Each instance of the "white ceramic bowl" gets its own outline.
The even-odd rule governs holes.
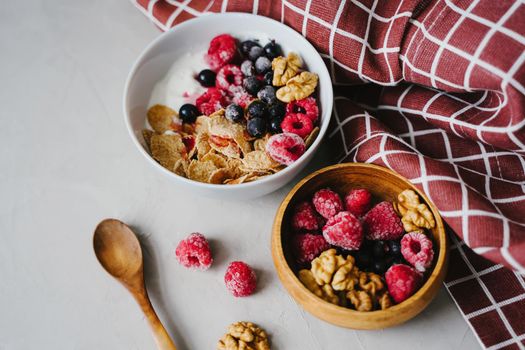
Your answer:
[[[252,198],[272,192],[286,184],[306,166],[317,150],[328,127],[333,105],[333,92],[330,76],[326,67],[318,52],[303,36],[277,21],[264,17],[241,13],[227,13],[206,15],[185,22],[164,33],[146,47],[131,69],[125,87],[123,105],[126,123],[130,136],[140,152],[151,165],[161,173],[172,179],[174,184],[178,184],[198,193],[214,197],[233,198]],[[149,155],[142,136],[151,93],[156,83],[166,75],[175,58],[186,52],[197,43],[208,43],[215,35],[227,33],[239,38],[248,38],[253,35],[275,39],[282,47],[285,53],[293,51],[300,55],[309,70],[319,75],[318,100],[321,114],[320,119],[320,134],[301,158],[280,172],[249,183],[234,185],[220,185],[197,182],[177,175],[164,168]]]

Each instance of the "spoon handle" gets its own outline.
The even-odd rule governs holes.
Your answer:
[[[153,333],[153,336],[159,350],[177,350],[173,342],[157,315],[144,289],[144,293],[135,293],[134,296],[142,310],[148,321],[148,323]]]

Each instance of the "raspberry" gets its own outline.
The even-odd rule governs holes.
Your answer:
[[[368,190],[364,189],[353,189],[346,195],[345,200],[345,204],[346,210],[350,212],[359,217],[363,216],[371,207],[371,203],[372,195]]]
[[[276,134],[270,137],[266,145],[266,151],[270,156],[273,159],[281,164],[290,165],[298,159],[305,152],[306,148],[305,142],[302,138],[295,134],[291,133],[283,133],[279,134]]]
[[[297,231],[304,230],[310,231],[320,229],[318,228],[323,227],[319,225],[319,217],[310,203],[305,201],[298,204],[294,209],[294,213],[292,217],[292,228]]]
[[[196,105],[200,112],[206,115],[209,115],[227,105],[227,101],[223,92],[216,88],[208,88],[205,92],[196,99]]]
[[[243,108],[245,108],[255,99],[241,86],[230,85],[228,89],[228,95],[233,103],[237,104]]]
[[[287,104],[286,109],[286,115],[291,114],[305,114],[314,124],[317,120],[319,115],[318,107],[315,98],[309,97],[304,99],[300,100],[293,101]]]
[[[235,38],[228,34],[223,34],[217,36],[211,40],[208,50],[207,54],[205,58],[211,69],[216,71],[223,66],[231,62],[235,57],[237,51],[237,47]]]
[[[322,216],[327,219],[335,215],[343,210],[343,205],[340,196],[329,188],[325,188],[317,191],[314,195],[312,201],[318,213]]]
[[[385,201],[378,204],[365,215],[363,219],[363,224],[367,239],[374,240],[395,240],[401,237],[404,231],[401,220],[396,213],[391,203]]]
[[[342,211],[329,219],[323,229],[323,235],[328,243],[348,250],[355,250],[359,249],[363,240],[363,232],[361,222],[351,213],[346,211]]]
[[[295,258],[296,256],[296,261],[300,264],[308,264],[320,254],[331,247],[330,246],[322,235],[307,233],[305,234],[296,234],[292,239],[292,247]]]
[[[239,261],[234,261],[228,265],[224,278],[225,283],[227,289],[236,297],[242,297],[251,295],[255,291],[256,287],[256,277],[255,273],[250,266],[243,262]]]
[[[216,87],[224,90],[228,90],[232,86],[238,86],[242,85],[243,79],[243,74],[238,66],[230,64],[224,66],[217,72],[216,79]]]
[[[201,270],[207,270],[211,265],[213,261],[209,244],[205,236],[199,233],[192,233],[186,238],[180,241],[175,250],[176,258],[180,264],[187,268],[197,268]]]
[[[432,265],[434,254],[432,241],[420,230],[418,231],[411,232],[403,236],[401,240],[401,252],[406,261],[408,261],[418,272],[423,272]]]
[[[296,134],[303,138],[305,138],[310,134],[314,127],[312,122],[310,118],[303,114],[297,113],[293,113],[291,114],[287,114],[281,123],[281,127],[284,132]]]
[[[385,275],[386,283],[390,294],[396,303],[399,303],[407,299],[417,291],[422,281],[422,277],[416,270],[409,266],[404,264],[395,264],[388,269]]]

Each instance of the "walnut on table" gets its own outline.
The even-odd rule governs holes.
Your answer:
[[[405,231],[409,232],[417,230],[421,228],[429,229],[434,228],[436,224],[434,216],[426,204],[420,202],[419,196],[412,190],[406,189],[398,195],[397,202],[394,203],[394,208],[401,216],[401,220],[403,224]]]
[[[250,322],[237,322],[230,325],[227,333],[218,341],[217,350],[270,350],[267,334],[263,329]]]

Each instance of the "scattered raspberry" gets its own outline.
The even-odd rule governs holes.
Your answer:
[[[207,270],[211,265],[213,261],[209,244],[205,236],[199,233],[192,233],[187,238],[180,241],[176,248],[175,254],[177,259],[180,264],[187,268],[197,268],[203,270]]]
[[[243,262],[239,261],[236,261],[229,264],[226,271],[224,278],[225,283],[228,290],[236,297],[242,297],[251,295],[255,291],[256,287],[256,277],[255,273],[250,266]]]
[[[303,155],[306,149],[305,141],[298,135],[291,133],[282,133],[280,134],[276,134],[270,137],[266,145],[266,151],[270,156],[273,159],[281,164],[290,165]]]
[[[345,200],[345,206],[347,211],[349,211],[358,217],[362,216],[370,209],[372,196],[368,190],[364,189],[353,189],[346,195]]]
[[[330,248],[330,246],[322,235],[319,235],[308,233],[304,234],[297,234],[293,237],[292,242],[292,246],[293,252],[297,262],[301,264],[308,264],[320,254],[324,251]]]
[[[197,98],[195,103],[199,111],[204,114],[209,115],[222,108],[227,105],[227,101],[223,92],[216,88],[208,88],[202,95]]]
[[[228,96],[234,104],[236,104],[242,107],[242,108],[246,108],[254,99],[242,86],[229,85],[231,86],[228,89]]]
[[[309,202],[305,201],[300,203],[294,208],[294,212],[292,218],[292,228],[297,231],[305,230],[310,231],[316,230],[320,228],[320,224],[319,217],[312,205]]]
[[[391,202],[384,201],[378,204],[373,208],[364,216],[363,221],[364,228],[367,238],[371,240],[395,240],[401,237],[404,231],[401,220],[395,212]]]
[[[309,97],[304,99],[300,100],[293,101],[287,104],[286,109],[286,115],[291,114],[305,114],[314,124],[317,120],[319,115],[318,107],[315,98]]]
[[[237,51],[237,47],[235,38],[228,34],[223,34],[217,36],[211,40],[208,50],[207,54],[205,58],[211,69],[216,71],[223,66],[231,62],[235,57]]]
[[[434,254],[432,241],[421,231],[415,231],[404,235],[401,241],[401,252],[406,261],[407,261],[419,271],[423,272],[432,265]]]
[[[310,118],[304,114],[297,113],[293,114],[293,113],[285,116],[285,117],[281,123],[281,127],[284,132],[296,134],[303,138],[305,138],[310,134],[314,127],[312,122]]]
[[[221,67],[216,76],[216,87],[224,90],[228,90],[232,86],[238,86],[242,85],[243,79],[243,74],[238,66],[230,64]]]
[[[359,249],[363,240],[363,232],[361,223],[351,212],[343,211],[331,217],[323,228],[323,235],[328,243],[348,250],[355,250]]]
[[[314,195],[312,201],[318,213],[325,218],[328,219],[335,215],[343,210],[343,205],[340,196],[335,192],[328,188],[317,191]]]
[[[399,303],[407,299],[417,291],[422,281],[422,276],[413,268],[404,264],[393,264],[387,271],[385,275],[385,279],[388,287],[388,291],[396,303]]]

